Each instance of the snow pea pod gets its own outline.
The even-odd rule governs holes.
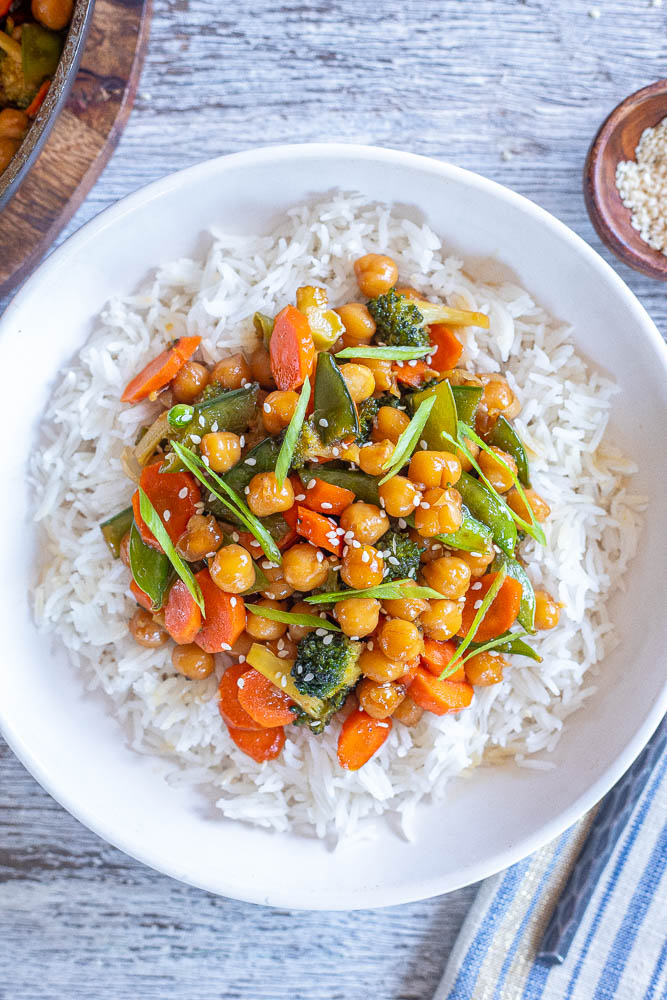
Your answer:
[[[508,632],[506,635],[506,641],[493,647],[500,652],[524,656],[532,659],[537,662],[542,662],[542,657],[526,643],[521,639]],[[484,644],[472,642],[467,651],[472,652]]]
[[[463,502],[473,516],[491,529],[494,541],[503,551],[512,557],[517,541],[517,532],[516,525],[502,501],[487,488],[485,484],[464,472],[461,476],[455,487],[462,496]]]
[[[436,401],[432,408],[421,435],[421,440],[425,440],[429,449],[451,451],[452,445],[441,433],[444,432],[457,440],[457,410],[451,386],[447,380],[443,380],[435,385],[419,392],[410,394],[408,401],[413,414],[417,410],[421,402],[435,395]]]
[[[22,26],[21,35],[21,52],[23,76],[27,85],[35,88],[45,79],[53,76],[58,66],[63,46],[63,37],[59,34],[49,30],[36,23],[27,23]]]
[[[261,441],[236,465],[222,476],[225,483],[242,497],[245,489],[256,474],[274,470],[281,447],[281,440],[277,437],[267,437]]]
[[[497,572],[504,566],[508,575],[515,579],[522,586],[522,596],[517,620],[527,632],[535,634],[534,622],[536,602],[533,586],[523,566],[515,559],[502,552],[495,557],[491,567],[492,571]]]
[[[162,606],[165,594],[172,575],[170,562],[167,556],[144,543],[133,520],[130,532],[130,543],[129,547],[130,567],[134,579],[139,588],[151,598],[153,611],[159,610]]]
[[[132,506],[130,506],[102,523],[100,527],[107,546],[115,558],[119,558],[120,554],[120,547],[122,540],[131,529],[134,519]]]
[[[274,319],[258,311],[253,314],[253,322],[256,333],[260,336],[265,347],[268,349],[271,336],[274,326]]]
[[[332,355],[327,352],[321,352],[318,356],[315,380],[313,422],[319,436],[324,444],[331,444],[344,438],[355,437],[359,434],[357,411],[342,374]]]
[[[452,386],[452,394],[454,398],[458,420],[462,421],[470,426],[474,427],[477,408],[483,392],[483,387],[469,384]]]
[[[524,446],[511,423],[501,415],[498,419],[487,439],[489,444],[499,448],[511,455],[517,464],[517,475],[522,485],[529,487],[530,483],[528,461]]]
[[[464,505],[462,509],[463,520],[459,529],[455,533],[436,535],[433,541],[437,541],[450,548],[471,552],[484,552],[493,536],[491,528],[475,518]]]
[[[313,469],[305,469],[299,470],[299,475],[303,483],[307,484],[312,478],[317,478],[329,483],[349,490],[355,494],[356,500],[379,506],[378,479],[358,470],[336,469],[324,466]]]
[[[241,433],[246,430],[256,412],[259,386],[256,382],[235,390],[224,391],[193,406],[191,419],[185,423],[183,419],[188,413],[180,404],[172,409],[175,413],[168,423],[168,439],[178,441],[186,447],[196,451],[202,436],[215,430]],[[169,453],[166,458],[161,471],[174,472],[183,469],[176,453]],[[180,425],[174,427],[172,421]]]

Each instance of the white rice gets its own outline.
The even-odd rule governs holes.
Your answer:
[[[516,285],[475,280],[435,233],[362,198],[342,194],[317,204],[294,208],[269,236],[239,237],[215,231],[204,259],[176,261],[160,269],[139,294],[108,304],[95,331],[62,380],[50,403],[45,446],[32,463],[38,518],[45,535],[45,574],[35,589],[35,614],[42,627],[56,630],[88,688],[102,688],[133,749],[166,758],[171,765],[168,780],[212,787],[224,815],[278,830],[291,829],[320,836],[358,834],[361,822],[386,811],[397,813],[408,837],[417,803],[426,796],[444,797],[450,779],[486,759],[510,755],[523,766],[545,769],[566,720],[596,689],[583,686],[586,675],[616,642],[606,605],[636,548],[643,500],[626,489],[634,465],[602,440],[615,391],[614,383],[589,367],[575,351],[567,331]],[[453,305],[488,312],[491,331],[468,330],[464,362],[475,371],[504,371],[524,406],[516,424],[529,449],[534,485],[551,506],[545,550],[531,541],[523,548],[532,582],[556,595],[565,607],[558,628],[534,639],[544,662],[516,659],[500,685],[476,691],[471,707],[455,716],[426,715],[415,729],[396,724],[382,750],[356,774],[341,770],[336,760],[337,722],[320,738],[291,726],[279,760],[259,766],[233,746],[217,711],[215,678],[193,683],[172,672],[169,648],[141,650],[128,635],[127,624],[134,605],[128,594],[128,570],[108,554],[98,523],[128,504],[132,488],[120,471],[119,452],[155,414],[155,404],[122,407],[118,398],[126,382],[168,340],[186,334],[203,336],[202,355],[210,361],[253,341],[252,312],[276,313],[304,282],[324,284],[334,305],[359,298],[351,263],[361,252],[388,252],[397,260],[402,281]],[[219,656],[218,675],[227,661]]]

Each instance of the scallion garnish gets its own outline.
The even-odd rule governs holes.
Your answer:
[[[405,579],[362,590],[349,590],[330,593],[322,593],[305,598],[305,602],[313,604],[328,603],[334,603],[353,598],[382,599],[401,599],[405,598],[420,599],[433,599],[442,600],[443,595],[431,588],[417,585],[411,579]]]
[[[361,345],[357,347],[348,347],[336,353],[334,358],[366,358],[370,359],[403,361],[416,360],[429,355],[434,351],[433,346],[421,347],[393,347]]]
[[[169,561],[199,607],[203,615],[205,615],[204,599],[198,583],[188,566],[179,555],[174,546],[161,519],[144,490],[139,486],[139,503],[141,517],[160,545]]]
[[[482,602],[465,637],[459,645],[454,655],[438,678],[444,680],[459,668],[462,656],[473,641],[476,633],[486,613],[498,594],[507,575],[507,571],[504,566],[498,573]]]
[[[287,427],[285,434],[278,456],[275,469],[275,474],[279,489],[283,486],[285,479],[289,470],[304,419],[311,392],[310,382],[307,376],[304,381],[298,403]]]
[[[283,611],[279,609],[246,603],[246,610],[257,616],[288,624],[294,624],[308,627],[321,628],[333,631],[340,631],[339,626],[317,616]]]
[[[487,641],[476,646],[464,655],[458,662],[457,667],[462,665],[475,655],[501,647],[505,646],[513,639],[519,640],[530,633],[522,631],[521,632],[511,633],[509,638],[506,634]]]
[[[383,467],[389,469],[386,475],[379,481],[378,485],[382,485],[398,473],[403,466],[407,463],[418,443],[425,425],[436,400],[436,396],[432,395],[422,401],[407,427],[401,434],[396,444],[394,451]]]
[[[170,408],[167,414],[167,419],[170,426],[176,429],[179,429],[187,426],[191,423],[194,416],[194,407],[187,404],[182,403],[174,405]]]

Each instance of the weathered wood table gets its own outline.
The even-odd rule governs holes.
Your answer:
[[[212,156],[262,144],[326,139],[373,143],[425,153],[476,170],[536,200],[600,249],[582,203],[581,172],[588,144],[603,117],[626,94],[664,74],[667,63],[667,4],[652,0],[385,0],[363,5],[354,0],[303,2],[251,0],[232,5],[213,0],[156,0],[151,43],[136,108],[114,159],[69,228],[70,232],[121,196],[166,173]],[[307,914],[265,909],[209,896],[144,868],[90,834],[44,793],[0,741],[0,999],[5,1000],[166,1000],[293,1000],[297,998],[399,1000],[427,1000],[432,994],[475,889],[471,887],[442,898],[381,911],[346,914]],[[667,331],[666,288],[617,266],[663,331]]]

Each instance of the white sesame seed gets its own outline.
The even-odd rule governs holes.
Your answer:
[[[390,564],[397,566],[399,565],[399,560],[394,556],[389,556],[388,560]]]
[[[328,421],[326,418],[320,418],[318,421],[319,426],[326,428],[329,426]]]
[[[430,505],[427,501],[422,500],[420,504],[421,508],[424,509],[430,509]]]
[[[329,632],[323,639],[323,644],[325,645],[329,645],[333,640],[333,636]]]
[[[474,610],[479,610],[484,602],[480,599],[476,601],[475,601],[473,605]]]
[[[343,548],[343,557],[344,557],[348,554],[349,550],[349,546],[347,545],[346,544]]]
[[[478,590],[482,589],[482,583],[478,581],[478,582],[473,583],[470,588],[472,590]]]
[[[210,462],[207,456],[203,455],[205,456],[202,456],[202,461],[205,466],[208,467],[210,466]]]
[[[245,436],[242,435],[240,438],[240,446],[243,448],[245,445]]]
[[[380,504],[381,508],[385,509],[385,499],[382,497],[380,497]]]
[[[335,445],[332,449],[332,454],[336,457],[338,457],[340,453],[340,449],[336,446]]]
[[[282,688],[284,689],[287,685],[287,678],[284,674],[280,682]]]
[[[239,654],[238,659],[239,662],[241,663],[246,662],[246,655],[242,654]]]
[[[399,529],[404,530],[407,528],[407,522],[404,518],[400,518],[399,517],[398,522]]]
[[[316,481],[313,477],[308,483],[306,488],[309,490],[314,489],[316,485]]]
[[[311,671],[304,676],[304,682],[308,682],[314,679],[314,675]]]
[[[246,458],[245,460],[245,464],[249,465],[247,466],[252,466],[256,465],[256,458]]]
[[[215,433],[219,431],[219,425],[217,420],[215,421],[214,421],[211,427],[211,431]]]
[[[271,412],[271,406],[265,401],[263,405],[263,408],[264,412],[269,413]]]
[[[239,688],[243,688],[245,683],[244,677],[240,676],[237,681],[237,685]]]
[[[234,542],[238,542],[240,537],[238,533],[239,532],[234,531],[231,536]]]
[[[226,643],[222,643],[222,649],[226,651],[231,651],[232,647],[230,644]]]
[[[367,551],[363,551],[361,557],[361,562],[366,563],[370,562],[370,556],[368,552]]]
[[[317,561],[321,563],[324,561],[324,557],[322,552],[319,549],[316,554]]]
[[[409,367],[413,367],[413,368],[417,366],[417,360],[413,359],[407,362]]]
[[[203,428],[206,426],[206,422],[203,416],[201,414],[198,419],[199,426]]]
[[[244,494],[247,495],[250,493],[250,488],[249,486],[245,486],[244,489]]]
[[[237,598],[233,595],[230,599],[230,605],[232,608],[236,607],[237,603]]]
[[[345,531],[344,538],[348,541],[352,541],[354,538],[354,532],[350,530],[349,529],[346,533]]]
[[[275,599],[275,595],[274,592],[268,590],[264,592],[264,596],[271,600]]]
[[[164,511],[163,516],[165,522],[169,522],[171,515],[170,509],[169,511],[168,509]]]
[[[322,509],[326,509],[328,510],[332,509],[333,505],[330,502],[324,501],[321,504]]]
[[[343,537],[345,534],[345,529],[341,528],[342,527],[338,527],[334,530],[338,536]]]
[[[254,539],[250,541],[250,546],[256,548],[261,548],[261,544],[258,540]]]
[[[184,487],[179,491],[178,496],[180,499],[184,499],[188,494],[188,487]]]
[[[353,539],[351,544],[353,548],[360,548],[361,546],[361,542],[359,541],[355,538],[356,539]]]
[[[191,434],[190,437],[192,442],[196,444],[202,443],[201,442],[201,436],[197,434]]]
[[[426,441],[422,440],[420,442],[420,447],[421,449],[426,450],[428,446]]]
[[[298,502],[305,500],[306,497],[305,494],[299,494],[295,496],[295,500]]]
[[[279,658],[287,658],[289,655],[289,650],[283,649],[284,650],[280,650],[277,654]]]

